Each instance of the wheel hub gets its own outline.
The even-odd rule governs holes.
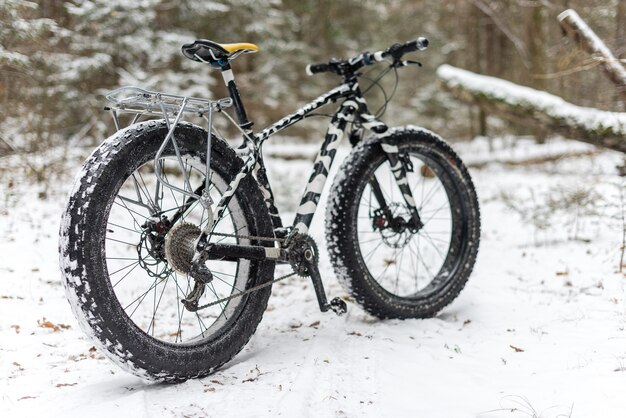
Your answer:
[[[195,245],[196,241],[202,232],[199,227],[190,223],[182,222],[172,227],[165,237],[165,255],[170,266],[177,272],[185,275],[189,273],[192,265],[192,261],[195,251]]]
[[[388,222],[382,209],[375,211],[372,221],[372,227],[374,231],[378,230],[384,243],[389,247],[399,249],[407,245],[412,238],[414,234],[405,218],[406,217],[410,218],[410,213],[408,208],[395,202],[387,206],[393,215],[391,222]]]

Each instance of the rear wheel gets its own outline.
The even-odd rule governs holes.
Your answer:
[[[410,229],[411,215],[393,176],[387,157],[378,140],[372,139],[357,145],[343,164],[332,188],[327,211],[326,231],[330,257],[338,277],[352,296],[370,313],[381,318],[420,318],[433,316],[456,297],[464,286],[472,270],[477,255],[480,231],[480,221],[477,197],[468,172],[459,158],[445,142],[429,132],[408,129],[395,132],[389,141],[396,145],[407,170],[407,179],[424,226],[416,232]]]
[[[151,121],[132,126],[105,141],[86,162],[77,181],[62,222],[60,247],[62,268],[66,278],[66,290],[73,309],[83,328],[115,362],[139,376],[163,380],[179,380],[206,375],[226,362],[242,349],[254,332],[267,305],[270,287],[194,312],[187,311],[181,302],[192,290],[194,282],[188,274],[193,244],[207,220],[207,212],[198,201],[171,189],[158,187],[154,173],[154,157],[167,132],[164,121]],[[249,176],[243,180],[211,237],[212,242],[265,245],[247,239],[228,236],[273,236],[271,221],[256,183]],[[171,144],[166,148],[160,161],[166,181],[183,189],[192,189],[199,195],[204,187],[206,132],[192,125],[180,124],[174,132],[183,162],[182,170]],[[210,261],[206,263],[213,275],[213,281],[207,285],[199,304],[204,305],[272,279],[274,262],[253,262],[243,259],[236,262]],[[216,203],[239,170],[241,162],[226,144],[214,138],[211,165],[212,171],[210,193]],[[189,184],[184,183],[183,169],[188,174]]]

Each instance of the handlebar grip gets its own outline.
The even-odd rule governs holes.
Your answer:
[[[403,44],[397,43],[391,46],[384,51],[380,51],[373,54],[374,60],[377,61],[381,61],[390,56],[397,60],[401,59],[404,54],[411,52],[424,50],[428,47],[429,43],[428,39],[424,37],[419,37],[412,41],[407,42]]]
[[[329,69],[329,65],[327,64],[310,64],[306,66],[305,71],[307,75],[311,76],[317,73],[327,72]]]
[[[406,43],[403,49],[405,53],[416,51],[420,51],[424,50],[428,47],[429,43],[428,39],[424,37],[418,37],[416,40],[412,41]]]

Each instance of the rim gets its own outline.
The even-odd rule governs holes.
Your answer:
[[[408,155],[413,166],[413,172],[407,172],[407,180],[416,203],[424,227],[414,234],[408,231],[395,232],[388,228],[382,230],[374,225],[376,217],[375,211],[380,208],[369,181],[361,183],[360,197],[355,231],[359,257],[373,281],[388,294],[403,298],[416,298],[431,292],[446,282],[446,278],[451,276],[457,262],[460,250],[454,238],[464,211],[453,191],[454,185],[450,177],[436,159],[415,149],[400,150]],[[398,216],[406,220],[410,220],[410,213],[397,186],[387,159],[383,155],[362,177],[368,179],[373,177],[377,180],[394,217]]]
[[[108,213],[105,237],[105,271],[117,300],[129,319],[145,334],[162,342],[177,344],[197,344],[217,336],[239,314],[245,298],[236,298],[196,312],[188,312],[179,300],[189,295],[195,281],[188,275],[174,270],[164,254],[164,241],[174,236],[169,232],[175,225],[186,223],[202,228],[207,222],[207,210],[197,201],[190,203],[182,193],[163,187],[157,195],[157,184],[152,161],[143,164],[127,177],[117,192]],[[199,304],[206,304],[244,290],[250,271],[250,262],[246,260],[231,262],[210,260],[208,264],[214,278],[207,286]],[[213,231],[219,233],[248,235],[249,231],[244,212],[235,196]],[[198,190],[204,183],[204,165],[199,159],[183,155],[183,167],[188,174],[191,190]],[[164,177],[169,183],[186,190],[181,169],[175,157],[170,156],[162,158]],[[219,201],[228,184],[218,172],[212,169],[210,195],[214,202]],[[210,240],[214,242],[247,244],[245,240],[232,237],[212,236]],[[178,211],[181,216],[171,223],[166,233],[154,231],[167,224],[162,217],[173,221]],[[150,229],[146,226],[151,220],[154,226]],[[187,203],[185,212],[180,211]]]

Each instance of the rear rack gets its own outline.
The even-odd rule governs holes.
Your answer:
[[[163,141],[154,159],[155,174],[159,183],[188,197],[198,199],[204,208],[209,208],[212,203],[209,193],[210,179],[212,112],[218,112],[225,108],[232,106],[233,102],[231,98],[224,98],[216,100],[205,99],[150,91],[134,86],[125,86],[112,91],[104,97],[114,105],[105,109],[110,110],[117,130],[121,129],[119,123],[118,112],[136,114],[130,125],[136,123],[142,115],[160,116],[164,119],[168,128],[168,132]],[[184,113],[188,113],[207,118],[207,129],[208,133],[205,178],[205,188],[199,197],[192,188],[174,134],[175,129]],[[172,185],[163,177],[163,165],[160,159],[170,139],[173,146],[184,179],[183,188]]]
[[[224,108],[230,107],[233,103],[231,98],[223,98],[218,100],[214,100],[183,96],[159,92],[150,91],[134,86],[125,86],[112,91],[105,96],[107,100],[113,103],[115,109],[125,113],[136,113],[157,115],[164,116],[164,112],[171,114],[177,114],[182,110],[185,112],[192,113],[203,116],[213,111],[219,111]]]

